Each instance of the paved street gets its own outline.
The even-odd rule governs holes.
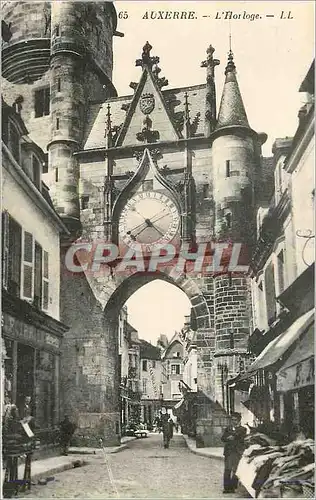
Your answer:
[[[45,486],[33,486],[31,492],[25,495],[34,498],[166,498],[227,498],[227,494],[223,496],[221,483],[223,464],[221,460],[198,456],[189,451],[182,436],[174,436],[169,449],[164,449],[162,445],[162,435],[151,435],[147,438],[133,441],[128,444],[128,448],[118,453],[106,456],[108,468],[103,455],[89,456],[89,465],[84,467],[70,470],[56,475],[56,479]],[[247,496],[240,492],[232,497],[243,498]]]

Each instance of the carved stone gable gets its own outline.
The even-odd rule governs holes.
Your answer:
[[[150,114],[154,109],[155,107],[155,102],[154,95],[151,93],[145,93],[141,96],[139,104],[141,112],[146,115]]]

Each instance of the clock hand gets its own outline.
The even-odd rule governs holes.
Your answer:
[[[166,216],[168,214],[165,214],[156,219],[151,221],[152,223],[156,223],[157,222]]]
[[[162,236],[164,236],[164,234],[159,228],[154,225],[151,226]]]
[[[165,217],[166,214],[164,214],[163,213],[167,211],[167,208],[166,208],[161,211],[157,213],[149,219],[152,223],[158,222],[156,221],[159,220],[164,217]],[[163,214],[163,215],[161,215],[158,219],[154,219],[159,215],[162,214]]]
[[[151,222],[150,219],[145,219],[145,222],[141,224],[140,225],[135,227],[131,230],[127,232],[127,234],[132,235],[132,231],[133,231],[138,228],[145,224],[146,224],[141,230],[132,236],[136,237],[137,236],[147,228],[150,227],[154,227]]]
[[[127,234],[131,233],[132,231],[136,230],[145,224],[147,224],[145,221],[140,224],[132,228]]]

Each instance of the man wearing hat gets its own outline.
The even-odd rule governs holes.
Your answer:
[[[231,415],[231,425],[225,429],[221,439],[224,443],[224,476],[223,480],[224,484],[224,488],[223,493],[230,493],[234,492],[238,485],[238,479],[236,475],[237,467],[244,450],[244,439],[247,433],[246,428],[240,425],[241,419],[241,414],[234,411]]]

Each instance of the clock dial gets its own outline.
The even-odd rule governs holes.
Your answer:
[[[141,244],[149,250],[157,244],[164,244],[170,242],[177,233],[180,222],[179,212],[174,202],[168,197],[161,193],[150,191],[146,191],[134,195],[127,203],[121,214],[119,221],[119,234],[124,243],[131,247]]]

